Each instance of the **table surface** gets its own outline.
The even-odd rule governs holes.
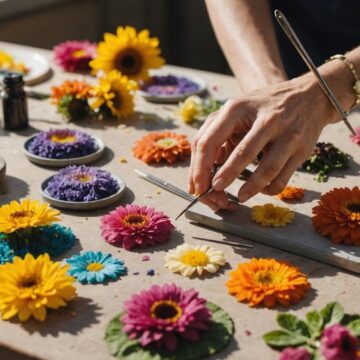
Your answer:
[[[111,253],[124,260],[129,269],[129,274],[118,281],[104,285],[82,285],[77,282],[78,298],[60,311],[50,313],[45,323],[31,321],[22,325],[15,321],[0,321],[0,345],[42,359],[60,360],[65,358],[81,360],[110,359],[103,338],[106,325],[113,316],[122,309],[122,302],[134,293],[151,285],[173,282],[185,288],[195,287],[201,295],[223,307],[233,318],[236,330],[234,338],[226,349],[211,359],[273,359],[277,357],[276,353],[265,345],[261,337],[264,333],[277,327],[275,320],[277,311],[290,311],[302,316],[312,308],[321,308],[327,303],[335,300],[342,303],[347,312],[358,312],[358,295],[359,277],[342,270],[248,240],[203,229],[192,225],[183,217],[176,222],[177,228],[169,242],[157,247],[130,252],[111,246],[101,239],[99,225],[100,217],[115,207],[80,213],[62,211],[62,225],[71,227],[79,239],[79,243],[65,255],[69,256],[82,250],[98,250]],[[186,184],[188,161],[172,166],[148,166],[133,157],[131,151],[134,141],[151,130],[169,130],[187,134],[191,140],[197,129],[184,124],[174,116],[174,106],[145,103],[142,99],[136,98],[136,115],[124,122],[104,121],[88,121],[66,124],[47,101],[29,100],[30,126],[27,130],[17,133],[0,130],[0,155],[7,161],[7,178],[0,191],[0,205],[15,199],[28,198],[41,199],[39,188],[41,181],[53,174],[54,170],[37,166],[27,161],[22,151],[23,144],[27,137],[41,130],[52,128],[70,127],[87,131],[102,138],[107,146],[106,154],[94,164],[123,177],[129,187],[120,204],[133,203],[152,206],[174,219],[187,202],[163,190],[159,193],[157,188],[141,179],[134,172],[135,168],[151,173],[186,190]],[[229,269],[235,267],[238,263],[247,261],[253,257],[272,257],[286,260],[299,267],[307,274],[313,288],[300,303],[288,309],[278,308],[271,310],[264,308],[250,308],[245,304],[238,303],[234,297],[228,295],[224,284],[228,277]],[[229,266],[214,276],[201,279],[189,279],[169,272],[164,266],[164,254],[184,241],[195,243],[194,236],[218,240],[238,241],[255,245],[253,249],[245,251],[221,244],[215,246],[225,252]],[[167,66],[165,70],[199,76],[205,80],[211,93],[222,100],[240,93],[234,77],[200,71]],[[49,91],[50,86],[61,83],[65,79],[83,77],[62,72],[52,63],[54,74],[50,80],[35,87],[41,91]],[[33,49],[46,56],[51,61],[51,52],[38,49]],[[360,116],[353,113],[352,124],[360,124]],[[156,275],[152,277],[145,276],[149,268],[155,269]],[[150,262],[140,261],[144,254],[150,255]],[[359,163],[358,148],[353,144],[353,150]],[[125,157],[128,163],[119,163],[119,156]],[[139,271],[140,275],[134,276],[132,271]],[[8,48],[15,45],[0,43]],[[337,124],[337,128],[341,131],[343,124]]]

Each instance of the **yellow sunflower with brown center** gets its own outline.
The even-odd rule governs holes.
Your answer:
[[[357,186],[351,189],[349,188],[335,188],[328,192],[322,195],[317,206],[313,208],[313,215],[312,222],[314,227],[321,235],[330,237],[332,241],[337,244],[342,243],[349,245],[360,245],[360,188]]]
[[[97,56],[89,63],[94,73],[101,70],[107,73],[115,69],[131,79],[136,81],[149,79],[149,69],[159,68],[165,63],[164,59],[160,56],[161,52],[158,38],[154,37],[150,37],[149,31],[145,29],[138,33],[133,27],[125,26],[127,27],[118,27],[116,34],[106,33],[104,36],[104,41],[100,42],[97,49]]]
[[[134,156],[148,164],[151,163],[158,163],[165,160],[167,163],[171,164],[178,160],[181,160],[187,157],[191,154],[191,145],[186,136],[170,132],[152,132],[137,141],[133,150]]]

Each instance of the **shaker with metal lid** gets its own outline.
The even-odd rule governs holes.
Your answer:
[[[20,130],[24,129],[28,127],[28,114],[26,94],[24,90],[24,84],[23,75],[19,73],[9,73],[4,76],[3,81],[4,86],[1,94],[3,109],[3,127],[7,130]]]

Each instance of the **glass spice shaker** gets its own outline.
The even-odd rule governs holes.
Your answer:
[[[4,86],[3,91],[1,95],[2,99],[3,111],[3,127],[7,130],[20,130],[24,129],[28,127],[28,114],[26,94],[24,88],[24,84],[23,75],[19,73],[9,73],[4,76],[3,81]]]

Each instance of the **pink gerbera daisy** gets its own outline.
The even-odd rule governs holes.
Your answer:
[[[168,217],[161,212],[157,212],[154,208],[136,205],[126,205],[125,207],[121,206],[101,218],[101,223],[102,237],[109,243],[122,246],[128,251],[135,247],[140,247],[153,246],[159,243],[163,243],[169,239],[171,231],[174,227]]]
[[[360,127],[357,127],[355,130],[356,134],[354,135],[350,135],[351,141],[358,145],[360,145]]]
[[[86,72],[90,70],[89,63],[96,55],[97,43],[92,43],[86,40],[82,41],[75,41],[66,41],[61,43],[53,48],[55,61],[63,70],[73,72]]]
[[[166,284],[162,286],[154,285],[148,290],[132,296],[130,300],[124,302],[124,307],[125,313],[121,319],[124,326],[123,331],[128,334],[129,339],[138,339],[142,346],[146,346],[150,344],[154,344],[158,347],[164,347],[169,351],[173,351],[177,348],[179,335],[189,341],[196,342],[200,339],[200,331],[207,329],[212,316],[210,311],[206,306],[206,299],[199,297],[197,292],[193,289],[185,291],[173,284]]]

